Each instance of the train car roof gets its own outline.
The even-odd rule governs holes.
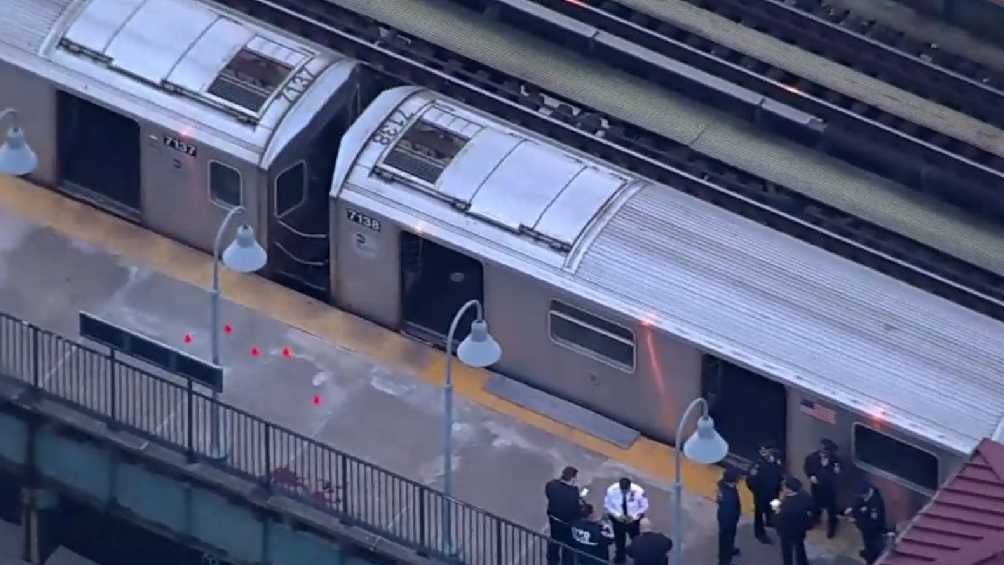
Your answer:
[[[163,122],[182,133],[254,162],[277,151],[266,151],[271,144],[288,143],[295,131],[305,126],[324,102],[323,96],[309,96],[318,90],[330,93],[347,81],[355,62],[313,46],[296,37],[274,31],[242,15],[225,11],[194,0],[13,0],[12,15],[0,22],[0,42],[16,48],[4,50],[4,58],[111,106],[124,108],[149,120]],[[15,49],[32,57],[16,57]]]
[[[485,130],[532,139],[558,153],[558,145],[469,110],[426,90],[403,88],[380,95],[342,141],[331,196],[369,208],[430,237],[495,261],[638,319],[643,324],[663,330],[716,355],[960,453],[969,453],[982,438],[993,434],[1004,414],[1004,324],[968,309],[665,186],[650,183],[608,166],[597,167],[623,180],[601,204],[578,205],[593,212],[568,249],[477,213],[408,176],[390,175],[377,169],[406,129],[396,123],[413,123],[425,108],[446,108],[479,129],[463,149],[476,156],[488,151],[475,146]],[[481,170],[464,163],[461,150],[441,175],[471,191],[483,181]],[[536,174],[541,164],[519,163],[529,182],[554,176]],[[510,189],[512,198],[533,203],[521,187]],[[570,158],[593,164],[570,149],[560,149]],[[554,187],[542,187],[545,195],[555,192]]]

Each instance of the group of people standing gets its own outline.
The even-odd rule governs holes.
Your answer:
[[[759,448],[758,458],[749,471],[745,481],[754,498],[754,535],[760,543],[773,544],[766,528],[771,527],[778,531],[783,565],[809,565],[804,544],[806,535],[821,519],[825,511],[827,522],[827,538],[834,537],[839,526],[837,499],[837,490],[842,471],[842,467],[835,442],[823,438],[820,449],[808,455],[804,461],[803,470],[810,483],[810,493],[805,492],[801,481],[794,477],[786,476],[779,452],[766,444]],[[885,507],[881,495],[873,485],[866,483],[859,491],[853,504],[843,512],[853,519],[862,535],[865,548],[859,553],[869,565],[877,559],[883,549],[886,528]],[[727,469],[719,483],[717,497],[719,530],[718,565],[731,565],[733,558],[740,553],[735,547],[736,532],[741,510],[737,486],[741,476],[736,469]]]
[[[580,489],[576,486],[578,470],[569,466],[564,469],[560,477],[547,483],[545,490],[551,538],[557,543],[548,544],[547,555],[548,565],[575,565],[576,554],[558,544],[576,549],[584,555],[578,557],[581,565],[599,565],[609,563],[609,547],[614,546],[614,563],[621,564],[630,556],[635,565],[667,565],[667,555],[673,546],[672,541],[661,533],[654,532],[646,515],[649,505],[644,489],[627,478],[623,478],[609,487],[604,497],[604,512],[607,520],[601,522],[594,507],[584,501],[588,489]],[[583,564],[584,560],[594,562],[590,564]]]

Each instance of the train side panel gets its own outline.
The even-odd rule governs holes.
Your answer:
[[[359,315],[384,326],[397,329],[401,322],[401,260],[400,245],[402,230],[396,222],[357,203],[340,199],[331,201],[331,215],[332,245],[338,258],[333,275],[333,282],[337,292],[333,299],[339,308]]]
[[[486,313],[493,333],[506,351],[502,361],[496,368],[533,386],[569,400],[656,437],[670,437],[688,401],[700,394],[701,355],[699,351],[607,308],[520,272],[489,262],[486,266]]]

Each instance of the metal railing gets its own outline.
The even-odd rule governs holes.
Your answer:
[[[188,460],[211,464],[235,475],[258,482],[270,492],[294,498],[329,513],[349,525],[416,550],[420,555],[479,565],[546,565],[548,537],[458,500],[445,497],[436,490],[226,404],[218,403],[228,456],[215,460],[209,447],[213,399],[193,389],[186,381],[170,376],[159,376],[122,361],[112,352],[103,352],[0,312],[0,375],[25,383],[46,398],[63,402],[105,421],[111,429],[128,430],[164,447],[187,454]],[[453,551],[449,552],[440,527],[444,503],[450,508]]]

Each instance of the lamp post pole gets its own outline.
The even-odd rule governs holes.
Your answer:
[[[444,390],[444,474],[443,493],[444,497],[442,511],[443,545],[448,555],[453,555],[454,551],[450,515],[450,506],[448,502],[452,495],[452,435],[454,419],[453,410],[453,388],[452,365],[454,334],[459,323],[464,314],[473,306],[477,309],[477,320],[483,320],[483,312],[480,301],[473,299],[464,304],[455,315],[450,326],[446,342],[446,380]]]
[[[214,246],[212,279],[210,292],[211,300],[211,360],[214,365],[220,366],[220,291],[219,274],[220,252],[223,236],[232,219],[245,210],[243,206],[236,206],[231,209],[222,222],[216,235]],[[211,443],[210,452],[212,457],[222,459],[227,457],[223,450],[221,416],[219,409],[218,393],[215,389],[212,393],[211,418]]]
[[[683,428],[686,424],[691,413],[697,406],[702,406],[704,414],[707,415],[708,407],[706,400],[700,397],[692,401],[680,419],[676,432],[676,444],[675,473],[673,486],[674,500],[672,531],[673,546],[671,552],[671,565],[681,565],[682,555],[683,534],[682,513],[682,495],[683,491],[681,479],[681,461],[684,456],[684,448],[681,437]]]

